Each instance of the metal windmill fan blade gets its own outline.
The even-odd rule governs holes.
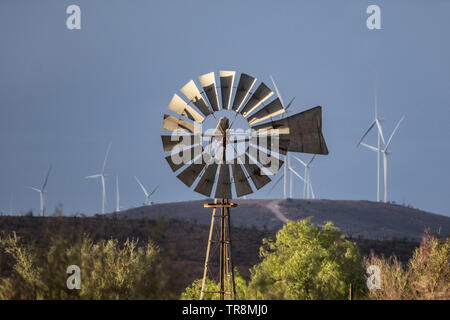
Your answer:
[[[274,175],[277,173],[282,166],[284,162],[284,161],[274,155],[273,153],[269,155],[269,154],[253,145],[250,144],[246,152],[251,155],[255,155],[257,156],[253,158],[256,158],[257,162],[267,169]]]
[[[225,109],[229,109],[231,100],[234,82],[235,75],[236,71],[220,71],[219,75],[220,77],[221,94],[222,100],[222,108]]]
[[[239,111],[243,103],[247,97],[250,91],[254,85],[256,81],[256,78],[250,76],[244,73],[242,73],[235,93],[235,97],[233,103],[232,109],[237,112]]]
[[[181,180],[186,186],[191,187],[197,178],[201,173],[203,169],[206,165],[205,163],[197,164],[198,163],[193,163],[190,165],[177,176],[177,178]]]
[[[188,132],[194,133],[195,132],[200,132],[202,127],[194,123],[187,121],[168,115],[164,114],[163,126],[163,130],[175,132],[175,131]]]
[[[319,106],[294,115],[289,117],[268,123],[252,127],[253,130],[260,130],[269,127],[278,128],[289,127],[289,135],[282,135],[289,140],[289,146],[287,151],[292,152],[297,152],[319,154],[328,154],[328,150],[322,134],[322,128],[321,107]]]
[[[231,167],[232,169],[232,173],[236,191],[237,196],[240,197],[246,195],[251,194],[253,191],[243,170],[240,164],[232,164]]]
[[[285,109],[284,109],[280,99],[278,98],[277,98],[261,109],[248,118],[248,122],[250,126],[276,116],[281,114],[285,112]]]
[[[244,117],[246,117],[253,111],[257,108],[265,101],[270,97],[274,94],[273,93],[271,89],[263,83],[261,83],[245,105],[240,112]]]
[[[180,91],[191,101],[192,101],[197,108],[206,116],[207,116],[212,113],[208,105],[201,94],[193,80],[190,80]]]
[[[241,161],[244,165],[244,167],[255,186],[257,190],[261,189],[264,185],[268,184],[271,180],[269,177],[262,172],[260,167],[250,160],[248,154],[245,154],[240,157]]]
[[[165,158],[172,170],[173,171],[175,172],[186,164],[191,162],[192,160],[204,152],[203,147],[200,145],[195,145],[190,148],[181,150],[177,153],[168,155]]]
[[[181,148],[185,148],[197,145],[201,142],[200,140],[201,138],[197,135],[164,135],[160,137],[162,138],[163,148],[164,152],[167,152],[176,150]]]
[[[199,81],[204,90],[204,91],[213,110],[214,111],[218,111],[221,109],[220,108],[217,91],[216,87],[215,76],[214,72],[212,72],[199,76]]]
[[[208,197],[210,197],[214,184],[218,166],[216,163],[212,163],[206,167],[205,171],[195,189],[194,188],[195,191]]]
[[[199,113],[180,97],[176,94],[174,94],[173,98],[169,104],[168,109],[174,112],[191,120],[201,123],[204,121],[204,117],[199,114]]]
[[[288,122],[278,122],[272,121],[267,123],[266,123],[256,126],[251,127],[252,133],[252,135],[256,136],[261,135],[289,135],[290,131],[288,126]]]
[[[227,199],[232,197],[231,190],[231,182],[229,169],[229,165],[225,164],[220,164],[219,169],[219,175],[215,194],[215,198],[218,198]]]

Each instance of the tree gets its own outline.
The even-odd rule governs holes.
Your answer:
[[[330,221],[321,229],[313,225],[310,218],[296,222],[288,221],[281,230],[277,233],[275,241],[268,239],[263,240],[265,246],[260,248],[260,257],[262,261],[251,270],[251,279],[248,290],[248,298],[261,299],[348,299],[349,286],[352,285],[356,297],[362,297],[365,289],[364,276],[360,255],[356,244],[345,239],[341,232],[335,228]]]

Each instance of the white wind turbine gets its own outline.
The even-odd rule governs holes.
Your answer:
[[[135,178],[137,182],[141,188],[145,195],[145,198],[144,205],[148,205],[152,204],[151,198],[156,191],[158,189],[159,185],[155,187],[151,193],[149,193],[142,183],[139,180],[135,175]]]
[[[383,135],[382,128],[380,123],[380,119],[378,117],[378,94],[376,94],[375,101],[375,117],[374,119],[367,130],[361,138],[357,146],[359,146],[367,135],[372,129],[376,124],[377,128],[377,181],[377,200],[379,203],[380,199],[380,180],[381,168],[380,170],[381,164],[381,151],[382,153],[381,144],[382,141],[385,145],[385,141]]]
[[[300,162],[304,167],[304,191],[303,195],[305,199],[315,199],[315,196],[312,185],[311,178],[310,170],[311,164],[315,158],[315,154],[308,162],[305,162],[299,158],[295,156],[293,156],[296,160]]]
[[[32,187],[28,187],[31,189],[39,193],[40,195],[40,215],[43,216],[44,216],[45,212],[45,199],[44,194],[46,193],[45,188],[47,184],[49,176],[51,169],[51,167],[50,167],[47,174],[43,184],[40,189],[38,188]]]
[[[383,157],[383,162],[384,190],[384,202],[388,202],[388,181],[387,170],[388,166],[387,161],[388,163],[388,156],[392,153],[388,150],[393,137],[399,127],[401,123],[404,119],[404,115],[399,121],[393,131],[386,144],[382,150],[381,150]],[[362,142],[361,141],[361,145],[373,151],[377,152],[380,150],[375,147]]]
[[[289,170],[290,162],[290,154],[286,153],[285,159],[285,163],[283,175],[284,181],[284,191],[283,195],[284,199],[287,199],[288,185],[288,179],[290,178],[290,196],[292,199],[292,181],[293,175],[292,177],[293,172]],[[284,102],[276,84],[272,76],[270,74],[270,78],[272,82],[275,89],[277,95],[285,111],[282,115],[283,119],[287,113],[290,107],[295,98],[295,97],[289,102],[287,106],[285,106]],[[277,185],[280,180],[278,180],[269,192]],[[289,178],[288,175],[288,169],[290,172],[289,171],[290,176]]]
[[[105,156],[101,173],[88,176],[85,177],[85,179],[94,179],[99,178],[101,179],[102,187],[102,214],[106,213],[105,212],[106,202],[106,194],[105,177],[107,176],[104,172],[106,165],[107,159],[111,146],[112,143],[109,143]]]
[[[119,212],[120,210],[120,197],[119,184],[119,180],[117,175],[116,177],[116,212]]]

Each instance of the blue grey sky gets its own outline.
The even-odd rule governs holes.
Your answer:
[[[63,204],[65,213],[82,212],[92,214],[101,210],[101,182],[82,178],[100,171],[108,142],[113,143],[106,171],[110,175],[107,180],[108,211],[112,211],[115,204],[115,175],[119,175],[122,207],[142,205],[143,195],[133,177],[137,176],[150,188],[160,183],[154,202],[167,202],[203,198],[192,190],[185,187],[172,173],[164,158],[160,139],[162,119],[172,95],[188,81],[210,71],[235,70],[253,75],[270,84],[269,75],[274,76],[285,101],[296,95],[292,110],[298,112],[317,105],[323,106],[323,132],[331,154],[318,157],[311,172],[315,192],[322,199],[376,199],[376,154],[355,145],[373,118],[375,83],[378,87],[380,111],[385,134],[389,135],[401,115],[407,116],[393,140],[389,168],[390,199],[432,212],[450,215],[450,132],[448,123],[450,118],[450,1],[261,1],[117,1],[47,0],[37,1],[1,0],[0,9],[0,211],[9,212],[11,192],[14,212],[38,211],[39,195],[26,187],[41,185],[49,165],[54,167],[48,183],[47,208],[51,213],[59,202]],[[66,25],[66,9],[71,3],[81,7],[81,30],[67,30]],[[366,9],[371,3],[381,6],[381,30],[368,30]],[[269,186],[250,196],[254,198],[266,198]],[[300,197],[304,188],[296,181],[295,196]],[[281,183],[269,197],[282,196]],[[374,145],[376,139],[374,131],[366,141]]]

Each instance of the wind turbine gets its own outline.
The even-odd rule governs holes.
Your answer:
[[[44,194],[46,193],[45,188],[47,184],[50,172],[51,172],[51,166],[50,166],[47,174],[43,184],[40,189],[38,188],[32,187],[28,187],[31,189],[39,193],[40,195],[40,215],[43,216],[44,216],[45,212],[45,199]]]
[[[116,212],[119,212],[120,210],[120,197],[119,184],[119,180],[117,175],[116,177]]]
[[[287,199],[288,185],[288,168],[290,161],[290,157],[289,153],[286,153],[286,163],[284,167],[283,178],[284,176],[284,191],[283,195],[284,199]],[[291,99],[291,100],[286,107],[276,84],[272,76],[270,74],[270,78],[272,82],[275,89],[276,93],[280,100],[281,104],[283,107],[285,111],[282,115],[282,119],[287,114],[290,107],[295,98],[295,97]],[[290,197],[292,197],[292,172],[290,172]],[[279,181],[280,180],[278,180],[269,192],[276,186]]]
[[[383,162],[384,190],[384,202],[388,202],[388,178],[387,174],[388,162],[388,156],[392,153],[388,150],[391,143],[393,137],[399,127],[401,123],[404,119],[404,115],[398,122],[387,142],[383,149],[381,150],[383,157]],[[377,152],[380,150],[372,146],[365,143],[361,142],[361,145],[373,151]]]
[[[159,185],[155,187],[151,193],[149,193],[142,183],[139,180],[135,175],[135,178],[137,182],[141,188],[145,195],[145,198],[144,205],[148,205],[152,204],[151,199],[152,195],[155,193],[159,186]]]
[[[378,93],[376,93],[375,102],[375,117],[374,119],[367,130],[361,138],[357,146],[359,146],[367,135],[372,129],[376,124],[377,128],[377,181],[377,200],[379,203],[380,199],[380,177],[381,169],[380,171],[381,163],[381,140],[385,145],[385,140],[383,136],[382,128],[380,123],[380,119],[378,117]]]
[[[99,178],[101,179],[102,187],[102,214],[106,213],[105,212],[106,202],[105,177],[107,176],[104,172],[106,165],[107,159],[111,146],[112,143],[110,142],[107,149],[105,156],[101,173],[88,176],[85,177],[85,179],[94,179]]]
[[[311,164],[315,158],[315,154],[308,162],[305,162],[299,158],[295,156],[293,156],[296,160],[300,162],[304,167],[304,193],[303,195],[305,199],[315,199],[315,195],[313,190],[311,181],[310,168]]]

